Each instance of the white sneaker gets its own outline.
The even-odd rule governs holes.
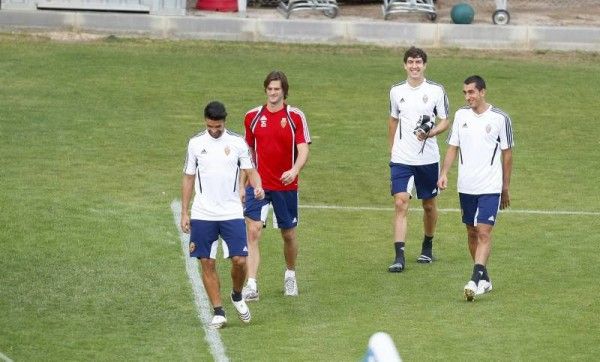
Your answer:
[[[476,293],[477,295],[477,286],[474,281],[471,280],[465,285],[464,290],[464,295],[467,301],[473,301],[475,298]]]
[[[289,277],[284,279],[284,295],[287,296],[298,296],[298,289],[296,279],[295,277]]]
[[[477,289],[476,295],[481,295],[492,291],[492,285],[491,281],[488,281],[481,279],[478,284]]]
[[[242,291],[242,294],[243,298],[246,302],[259,301],[259,295],[258,290],[253,289],[249,286],[245,286]]]
[[[210,323],[210,327],[217,329],[224,327],[226,325],[227,321],[225,317],[220,315],[214,315],[211,322]]]
[[[236,302],[231,299],[232,302],[238,314],[239,319],[243,322],[245,323],[249,323],[251,319],[251,314],[247,305],[243,298],[241,300]]]

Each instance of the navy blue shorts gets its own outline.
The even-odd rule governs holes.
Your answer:
[[[254,189],[251,187],[246,187],[246,199],[244,211],[244,215],[252,220],[265,222],[268,208],[270,203],[274,211],[277,227],[281,229],[288,229],[296,227],[298,223],[298,192],[294,190],[292,191],[271,191],[265,190],[265,197],[261,200],[254,199]]]
[[[500,204],[500,194],[491,194],[475,195],[459,193],[459,197],[462,215],[462,222],[468,225],[475,226],[478,224],[482,224],[495,225],[496,219]]]
[[[219,221],[196,220],[192,218],[190,236],[189,251],[191,257],[216,259],[219,235],[223,241],[223,254],[224,258],[229,258],[235,256],[248,256],[246,229],[244,219],[238,219]]]
[[[395,163],[390,163],[391,196],[401,192],[406,192],[412,195],[413,187],[416,188],[418,199],[428,199],[438,196],[438,190],[437,183],[439,176],[439,164],[435,163],[427,165],[414,166]]]

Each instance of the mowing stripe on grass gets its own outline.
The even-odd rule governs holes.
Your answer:
[[[210,349],[215,361],[230,361],[225,353],[225,348],[219,334],[218,330],[209,327],[212,316],[210,303],[205,292],[203,284],[199,273],[197,260],[188,256],[189,248],[189,235],[184,233],[180,229],[180,218],[181,204],[179,200],[172,200],[171,207],[176,226],[179,231],[183,255],[186,263],[186,270],[193,290],[197,313],[205,333],[205,338],[209,345]]]
[[[11,359],[2,353],[0,351],[0,360],[4,361],[5,362],[14,362]]]
[[[511,213],[520,214],[543,215],[549,215],[553,216],[560,215],[565,215],[570,216],[579,215],[600,216],[600,212],[586,211],[577,211],[545,210],[539,210],[509,209],[507,210],[501,210],[500,212],[509,214]],[[348,206],[326,205],[299,205],[300,208],[311,209],[329,209],[334,210],[357,211],[393,211],[394,209],[390,207]],[[437,209],[441,212],[460,212],[460,209],[449,208],[447,209]],[[411,208],[410,211],[422,211],[422,208]]]

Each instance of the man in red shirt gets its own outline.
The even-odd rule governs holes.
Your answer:
[[[296,228],[298,221],[298,175],[307,162],[311,140],[305,116],[302,111],[285,103],[289,87],[286,75],[280,71],[271,71],[264,81],[264,87],[267,98],[267,104],[252,109],[245,115],[245,139],[254,155],[257,169],[262,181],[265,197],[261,200],[254,199],[252,187],[247,187],[245,194],[245,207],[244,214],[246,219],[248,243],[248,282],[242,293],[246,301],[257,301],[259,297],[257,283],[257,277],[260,261],[259,242],[269,205],[273,207],[276,221],[284,242],[284,255],[287,268],[284,277],[284,296],[298,296],[298,291],[295,270],[298,247]]]

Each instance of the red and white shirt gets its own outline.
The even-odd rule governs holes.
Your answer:
[[[248,145],[254,152],[256,166],[262,181],[262,185],[265,190],[278,191],[298,190],[298,177],[291,183],[285,186],[280,180],[282,173],[292,168],[297,157],[297,144],[311,143],[309,131],[304,113],[297,108],[284,104],[283,108],[276,112],[270,112],[265,105],[256,107],[246,113],[244,122],[245,126],[245,138]]]

